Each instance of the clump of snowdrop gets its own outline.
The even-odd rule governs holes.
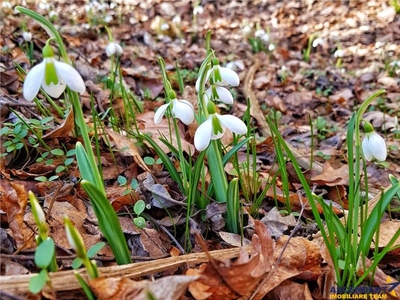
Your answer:
[[[174,91],[170,90],[169,93],[170,102],[163,105],[159,107],[154,116],[154,123],[159,124],[167,110],[168,107],[170,107],[172,116],[181,120],[184,124],[189,125],[194,121],[194,110],[193,106],[189,101],[185,100],[180,100],[176,99],[176,95]]]
[[[204,93],[204,103],[208,116],[207,120],[202,123],[196,131],[194,139],[194,143],[197,150],[202,151],[206,149],[209,145],[211,140],[215,140],[221,138],[225,133],[227,128],[237,134],[244,134],[247,132],[247,128],[243,121],[236,117],[231,115],[221,115],[216,112],[216,107],[214,102],[221,101],[227,104],[233,104],[233,97],[229,90],[225,87],[230,86],[238,86],[240,82],[239,77],[236,72],[229,68],[220,66],[218,58],[213,58],[211,62],[212,68],[206,73],[205,80],[210,86]],[[200,91],[201,78],[200,76],[196,82],[196,90]]]
[[[46,93],[52,97],[57,98],[62,94],[67,86],[73,91],[83,94],[86,89],[83,79],[77,71],[73,67],[66,63],[58,61],[54,56],[54,52],[49,44],[50,40],[48,40],[42,51],[43,57],[43,61],[30,70],[25,79],[23,87],[23,95],[26,100],[31,101],[35,98],[41,86],[45,91]]]
[[[387,156],[387,150],[385,141],[379,134],[375,132],[373,126],[369,122],[365,122],[364,127],[365,136],[362,142],[362,149],[364,156],[367,161],[371,161],[374,158],[380,161],[385,161]]]

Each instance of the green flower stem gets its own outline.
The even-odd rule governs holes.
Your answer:
[[[355,188],[357,189],[360,185],[360,180],[361,178],[359,158],[364,156],[360,150],[361,140],[360,127],[363,115],[367,109],[371,102],[384,93],[385,93],[385,90],[378,90],[378,91],[369,96],[361,105],[357,112],[356,116],[355,125],[355,156],[354,175],[355,181],[353,186],[350,185],[349,188]],[[353,223],[353,242],[352,240],[353,245],[358,245],[358,238],[357,231],[359,214],[357,210],[355,213],[351,214]],[[350,208],[358,210],[360,206],[361,197],[357,191],[353,189],[353,191],[350,190],[350,195],[355,195],[355,201],[352,206],[350,202],[349,204]],[[357,257],[360,253],[360,247],[357,253]],[[353,158],[348,158],[351,160]]]

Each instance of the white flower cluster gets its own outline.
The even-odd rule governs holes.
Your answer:
[[[227,104],[233,104],[233,99],[232,95],[226,87],[229,86],[238,86],[240,81],[236,72],[228,68],[219,66],[218,60],[214,58],[212,68],[207,72],[205,81],[209,83],[210,87],[204,92],[204,101],[208,111],[209,115],[206,121],[201,124],[196,131],[194,139],[194,143],[197,150],[202,151],[206,149],[209,145],[211,140],[220,139],[225,133],[227,128],[233,132],[239,134],[246,134],[247,128],[243,121],[236,117],[231,115],[221,115],[217,113],[214,102],[221,101]],[[169,98],[171,99],[170,102],[163,105],[156,111],[154,118],[154,123],[159,125],[168,107],[170,107],[172,116],[181,120],[184,124],[189,125],[194,121],[194,109],[192,104],[186,100],[177,100],[174,92],[170,90]],[[196,82],[196,90],[200,91],[200,77]]]

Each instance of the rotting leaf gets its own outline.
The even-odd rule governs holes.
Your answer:
[[[70,111],[67,116],[66,118],[61,125],[50,132],[46,134],[41,138],[45,139],[51,139],[63,137],[68,137],[71,133],[74,128],[74,116],[73,109],[70,109]]]
[[[116,148],[120,150],[122,155],[127,156],[132,156],[136,163],[144,170],[148,172],[150,172],[149,168],[147,166],[143,160],[136,146],[131,139],[128,138],[110,129],[106,129],[106,130],[109,135],[113,140],[115,142]]]
[[[267,214],[266,216],[261,219],[261,223],[262,221],[268,228],[271,233],[271,235],[275,237],[276,238],[280,238],[278,237],[282,236],[284,231],[288,230],[289,227],[294,227],[296,224],[296,220],[292,214],[289,215],[284,217],[282,216],[281,215],[276,207],[273,207]]]
[[[323,171],[322,173],[311,178],[312,181],[318,184],[326,185],[329,186],[344,185],[348,185],[349,176],[348,171],[348,166],[344,165],[338,169],[333,169],[329,163],[330,162],[325,162],[323,167]]]
[[[152,282],[148,280],[138,281],[134,281],[127,278],[107,278],[101,277],[90,281],[89,284],[92,290],[96,295],[98,300],[120,300],[125,299],[148,300],[148,294],[151,294],[155,299],[172,300],[179,300],[183,296],[187,289],[188,284],[196,280],[199,276],[176,275],[174,276],[168,276]]]
[[[275,242],[271,237],[265,225],[259,221],[255,221],[255,227],[257,234],[254,234],[252,240],[252,253],[249,259],[246,252],[242,251],[237,263],[224,263],[216,260],[211,257],[209,258],[210,262],[206,265],[202,265],[201,269],[197,271],[189,270],[189,274],[197,273],[203,276],[194,283],[190,284],[189,290],[196,299],[224,299],[236,299],[240,296],[244,297],[248,297],[261,279],[265,273],[269,272],[275,260],[273,255],[275,247]]]
[[[23,249],[34,247],[35,243],[33,236],[33,232],[27,228],[24,222],[24,217],[28,201],[28,197],[27,192],[24,186],[20,184],[13,182],[9,182],[6,180],[1,180],[1,189],[2,191],[0,201],[0,207],[6,212],[8,224],[18,248]]]

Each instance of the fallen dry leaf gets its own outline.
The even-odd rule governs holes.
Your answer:
[[[92,290],[99,300],[121,300],[125,299],[148,300],[150,295],[156,299],[171,300],[179,300],[183,296],[187,289],[188,284],[198,278],[198,276],[177,275],[173,276],[168,276],[152,282],[147,280],[139,281],[134,281],[127,278],[99,278],[91,280],[89,284]]]
[[[330,186],[344,185],[348,185],[348,176],[349,178],[348,170],[348,166],[344,165],[338,169],[333,169],[329,163],[330,162],[325,162],[323,167],[323,171],[322,173],[311,178],[312,181],[318,184]]]

